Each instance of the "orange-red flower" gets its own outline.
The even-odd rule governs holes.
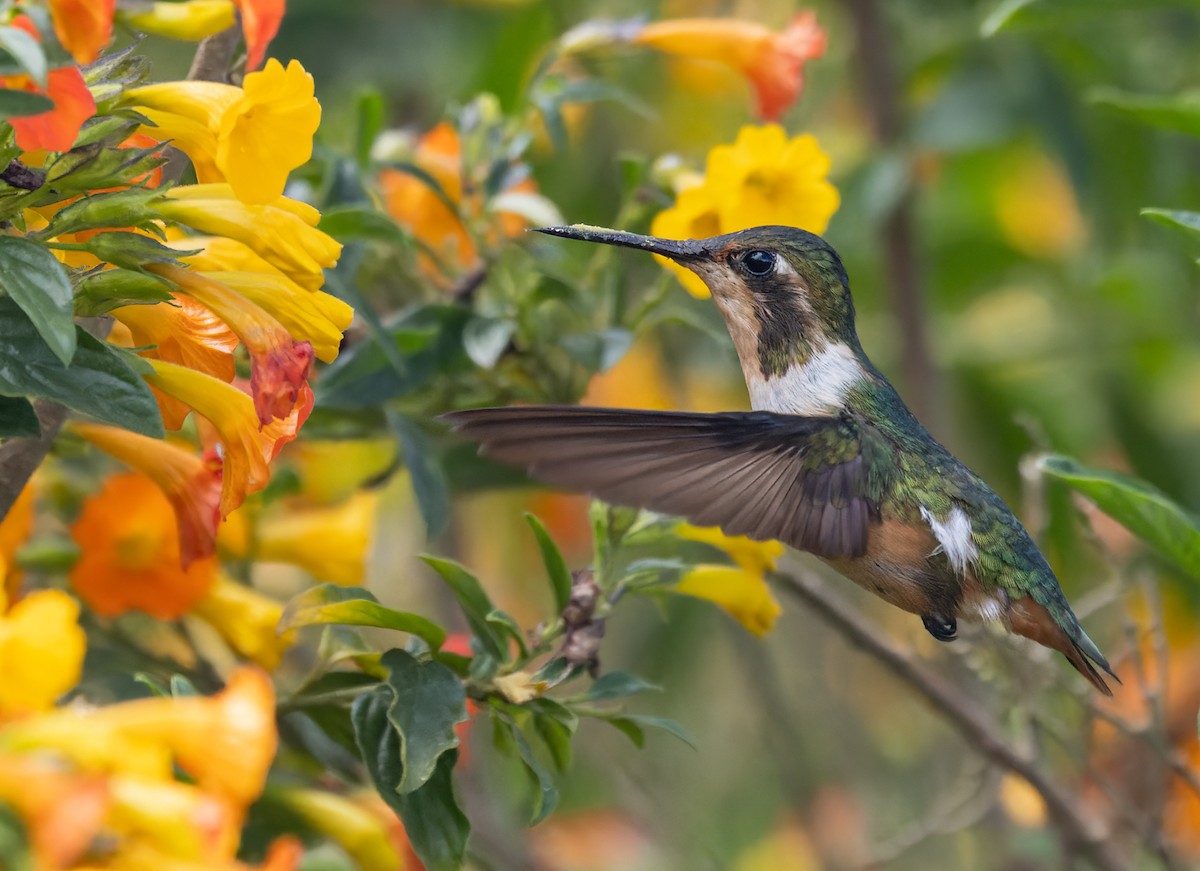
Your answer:
[[[816,21],[815,12],[799,12],[783,32],[777,33],[758,23],[734,19],[676,19],[647,24],[632,41],[672,55],[713,61],[734,67],[749,79],[756,92],[759,114],[766,120],[776,120],[796,101],[802,89],[804,62],[823,56],[827,37]]]
[[[79,64],[89,64],[97,58],[100,52],[110,42],[116,0],[49,0],[54,29],[59,41]]]
[[[233,0],[241,13],[244,39],[247,49],[246,70],[257,70],[264,60],[267,48],[277,33],[285,11],[286,0]]]
[[[134,609],[164,620],[181,617],[209,591],[215,579],[215,558],[196,560],[185,570],[181,566],[179,539],[171,503],[150,477],[134,472],[109,477],[100,492],[87,500],[70,531],[82,554],[70,573],[70,584],[98,615],[114,617]]]
[[[153,373],[143,376],[151,386],[185,403],[210,422],[216,430],[222,446],[223,469],[220,508],[222,516],[226,516],[242,504],[246,495],[263,489],[269,481],[268,461],[277,449],[276,444],[283,434],[276,436],[272,426],[282,429],[299,413],[297,409],[286,419],[261,428],[251,397],[234,386],[197,371],[167,362],[152,360]],[[297,408],[301,407],[306,397],[303,390]]]
[[[95,114],[96,108],[94,98],[88,89],[78,68],[71,66],[49,70],[46,88],[43,92],[29,76],[23,75],[5,77],[1,80],[5,88],[42,93],[54,102],[54,108],[41,114],[7,118],[14,130],[16,143],[24,151],[43,149],[51,151],[66,151],[72,147],[84,122]]]
[[[193,452],[163,440],[146,437],[120,428],[96,424],[76,423],[72,429],[102,450],[148,476],[163,490],[175,513],[179,534],[181,560],[185,568],[195,559],[211,556],[215,551],[215,535],[220,520],[221,462],[217,457],[202,457]]]
[[[140,305],[120,307],[112,311],[113,316],[130,330],[133,347],[143,347],[142,356],[173,362],[208,374],[227,382],[232,381],[236,371],[233,354],[238,344],[238,338],[230,328],[208,308],[188,296],[176,294],[173,304]],[[156,390],[165,427],[172,430],[180,428],[191,409],[185,404]]]
[[[167,264],[156,264],[147,268],[168,278],[180,288],[216,313],[237,335],[250,353],[252,366],[251,385],[255,408],[261,423],[265,425],[275,418],[287,418],[298,401],[300,389],[309,375],[314,355],[313,346],[309,341],[294,341],[283,325],[260,306],[226,286],[190,270]]]

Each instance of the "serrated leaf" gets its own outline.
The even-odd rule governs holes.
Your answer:
[[[76,327],[77,349],[70,366],[65,366],[37,332],[28,318],[13,300],[0,298],[0,345],[6,352],[0,356],[0,396],[43,396],[104,422],[155,438],[163,438],[162,420],[154,396],[136,371],[115,349]]]
[[[534,533],[551,585],[554,596],[555,614],[560,614],[569,603],[572,585],[571,574],[559,549],[540,520],[531,513],[526,513],[525,518]]]
[[[332,624],[369,626],[406,632],[422,639],[433,649],[439,648],[445,640],[447,632],[435,623],[417,614],[390,609],[378,603],[374,596],[364,589],[356,587],[344,587],[327,583],[309,589],[292,598],[284,608],[277,631],[281,633],[301,626]]]
[[[4,88],[0,88],[0,118],[21,117],[40,114],[54,110],[54,102],[43,95],[31,92]]]
[[[1087,469],[1066,456],[1044,456],[1039,462],[1040,470],[1063,482],[1092,501],[1095,505],[1165,556],[1191,577],[1200,579],[1200,530],[1192,516],[1167,496],[1146,482],[1114,471]]]
[[[72,286],[61,264],[47,248],[37,243],[18,236],[0,236],[0,288],[19,305],[55,355],[65,364],[70,364],[76,348],[76,335],[72,302]]]
[[[485,652],[499,661],[507,660],[507,648],[502,636],[488,622],[487,617],[495,609],[478,579],[463,566],[453,561],[423,554],[420,558],[438,573],[450,588],[470,626],[473,633]]]
[[[361,696],[354,704],[351,713],[357,745],[378,794],[400,817],[412,847],[428,871],[458,871],[464,862],[470,825],[457,803],[452,788],[452,773],[458,754],[454,749],[441,755],[432,775],[421,788],[406,794],[398,793],[397,788],[403,775],[399,735],[387,716],[394,697],[391,689],[381,688]]]
[[[419,661],[404,650],[393,649],[383,655],[381,663],[389,672],[387,684],[393,691],[394,699],[388,711],[388,717],[400,736],[401,775],[394,788],[403,796],[424,786],[433,775],[439,758],[445,753],[458,747],[459,742],[455,727],[468,719],[465,690],[461,681],[448,667],[436,661]]]
[[[620,671],[606,673],[594,682],[580,700],[587,702],[605,701],[629,696],[648,691],[661,691],[661,687],[652,684],[635,675]]]
[[[35,411],[31,403],[26,397],[18,396],[0,396],[0,439],[15,438],[38,438],[41,434],[41,426]]]
[[[45,55],[38,41],[28,33],[20,28],[3,25],[0,29],[0,47],[15,59],[22,68],[42,87],[46,87],[48,67]]]

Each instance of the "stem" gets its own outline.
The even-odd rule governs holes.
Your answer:
[[[1129,866],[1116,852],[1106,835],[1093,830],[1091,822],[1077,807],[1075,797],[1049,778],[1038,761],[1023,754],[1006,741],[994,721],[986,716],[956,688],[911,659],[886,639],[850,605],[828,589],[825,583],[814,575],[776,575],[775,579],[820,616],[854,648],[872,657],[921,698],[983,756],[995,764],[1022,777],[1039,793],[1045,803],[1050,821],[1058,831],[1068,852],[1076,852],[1088,858],[1098,871],[1123,871]]]

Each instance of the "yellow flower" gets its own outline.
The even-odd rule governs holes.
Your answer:
[[[397,451],[395,439],[378,438],[321,441],[309,439],[296,443],[289,456],[300,473],[300,495],[311,504],[328,504],[345,500],[369,481],[378,478],[390,469],[396,461]]]
[[[243,243],[303,287],[321,287],[320,271],[335,266],[341,251],[341,245],[316,227],[321,215],[316,209],[285,197],[279,197],[268,204],[248,205],[237,199],[228,184],[206,184],[173,188],[155,206],[162,217],[191,227],[203,233],[230,237]]]
[[[59,590],[42,590],[30,594],[3,613],[7,599],[0,590],[0,720],[50,709],[55,701],[78,682],[86,644],[84,632],[78,625],[79,607],[71,597]]]
[[[190,775],[200,789],[244,807],[260,795],[277,746],[274,691],[268,676],[257,668],[247,667],[235,671],[222,691],[213,696],[147,698],[93,709],[65,708],[0,729],[0,750],[52,750],[89,771],[118,773],[160,781],[174,782],[172,763]]]
[[[822,865],[808,838],[799,826],[792,824],[784,824],[771,834],[740,854],[732,867],[734,871],[819,871]]]
[[[223,236],[193,236],[181,235],[168,241],[167,245],[181,252],[194,251],[198,253],[181,256],[180,260],[198,271],[253,272],[282,275],[281,271],[257,254],[242,242]],[[316,283],[301,284],[307,291],[317,291],[323,284],[323,277],[318,271]]]
[[[294,340],[281,323],[259,305],[228,287],[194,271],[169,264],[151,264],[147,268],[173,282],[179,289],[210,309],[228,325],[246,347],[251,357],[251,389],[257,414],[264,425],[277,418],[286,418],[297,403],[301,386],[307,381],[314,353],[312,344],[305,340]]]
[[[681,523],[676,532],[683,538],[711,545],[725,551],[737,565],[732,567],[723,565],[699,565],[690,570],[674,588],[676,592],[708,600],[718,605],[756,636],[762,637],[771,629],[782,610],[766,583],[764,575],[773,569],[784,548],[777,542],[756,542],[744,537],[727,536],[717,528],[703,528]]]
[[[213,555],[215,551],[215,535],[220,518],[221,464],[219,459],[202,457],[191,451],[161,439],[150,438],[116,427],[77,422],[71,425],[72,430],[105,452],[148,476],[165,494],[174,512],[179,533],[181,559],[185,569],[193,560]]]
[[[378,816],[347,798],[327,792],[309,789],[289,788],[276,791],[274,797],[303,818],[307,823],[339,844],[354,861],[361,871],[394,871],[408,867],[391,843],[388,828]]]
[[[775,33],[760,23],[734,19],[679,19],[650,23],[634,36],[632,41],[672,55],[711,61],[734,67],[750,80],[756,91],[759,115],[767,120],[776,120],[797,100],[802,88],[804,62],[823,56],[826,42],[824,31],[817,25],[815,13],[799,12],[782,33]]]
[[[198,41],[233,26],[236,20],[232,0],[185,0],[185,2],[154,2],[142,11],[118,12],[124,21],[136,29],[151,34],[181,40]]]
[[[996,214],[1004,237],[1013,247],[1027,256],[1048,259],[1059,258],[1077,249],[1085,238],[1086,229],[1079,210],[1075,192],[1062,168],[1040,153],[1022,152],[1000,178],[995,191]]]
[[[108,781],[112,804],[108,822],[114,834],[122,839],[120,853],[126,852],[133,842],[160,850],[173,857],[208,862],[218,862],[235,854],[239,840],[242,816],[238,808],[228,802],[188,784],[133,776],[114,776]]]
[[[307,290],[277,271],[272,274],[252,271],[210,272],[198,273],[204,278],[229,288],[266,311],[285,327],[294,340],[310,342],[317,358],[328,364],[337,358],[344,333],[353,319],[354,311],[347,303],[325,292]]]
[[[276,59],[270,59],[263,70],[246,74],[241,88],[220,83],[192,81],[159,83],[129,90],[122,102],[135,107],[156,126],[141,131],[161,139],[169,139],[191,158],[201,184],[227,181],[238,198],[249,205],[268,205],[282,195],[289,172],[311,158],[313,136],[319,125],[322,110],[314,95],[314,81],[298,61],[292,60],[285,69]]]
[[[788,139],[782,127],[773,125],[743,127],[733,145],[719,145],[709,152],[704,180],[679,192],[676,203],[656,216],[651,226],[652,234],[672,239],[703,238],[763,225],[777,224],[797,227],[820,235],[840,203],[838,191],[826,178],[831,163],[813,136],[807,134]],[[694,295],[703,297],[709,294],[702,281],[689,270],[660,257]]]
[[[1040,793],[1025,779],[1013,774],[1007,774],[1001,780],[999,790],[999,802],[1013,821],[1024,828],[1039,828],[1045,824],[1047,815],[1045,803]]]
[[[282,604],[222,574],[206,597],[193,608],[192,613],[211,625],[234,651],[245,658],[269,670],[275,670],[284,652],[295,642],[295,631],[289,631],[280,636],[276,632],[283,609]]]
[[[374,491],[361,491],[339,505],[309,509],[293,509],[262,519],[257,528],[250,553],[245,552],[246,543],[222,536],[219,541],[237,557],[248,557],[267,562],[281,562],[299,566],[320,580],[345,585],[360,584],[365,576],[365,562],[376,519],[378,496]]]
[[[259,421],[251,397],[231,385],[197,371],[162,361],[150,361],[155,372],[144,377],[150,385],[190,406],[216,428],[224,449],[223,460],[222,491],[220,505],[222,516],[227,516],[243,502],[246,495],[263,489],[269,481],[268,458],[270,454],[259,435]]]

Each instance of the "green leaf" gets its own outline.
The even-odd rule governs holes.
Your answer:
[[[22,68],[42,87],[46,87],[48,67],[46,58],[38,41],[27,32],[17,27],[3,26],[0,30],[0,47],[15,59]]]
[[[389,409],[386,413],[387,420],[400,445],[405,466],[408,470],[413,491],[426,528],[427,538],[436,537],[445,527],[450,517],[450,493],[445,474],[423,433],[410,418]]]
[[[0,89],[0,118],[20,117],[40,114],[54,110],[54,104],[52,100],[40,94],[25,91],[8,89]]]
[[[640,749],[644,746],[645,736],[645,727],[657,728],[673,735],[693,749],[697,749],[694,740],[688,732],[674,720],[657,716],[624,714],[622,715],[601,718],[626,735]]]
[[[513,214],[522,218],[534,227],[560,226],[566,223],[562,214],[554,203],[545,196],[527,191],[506,191],[495,196],[489,203],[489,207],[492,212]]]
[[[1141,216],[1146,216],[1159,223],[1179,229],[1191,234],[1200,234],[1200,212],[1159,209],[1160,208],[1145,208],[1140,211]]]
[[[406,632],[422,639],[433,649],[439,648],[446,639],[446,631],[428,619],[413,613],[394,610],[381,605],[370,592],[358,587],[345,587],[327,583],[309,589],[292,598],[284,608],[277,631],[281,633],[289,629],[312,625],[335,624],[369,626]]]
[[[534,787],[534,802],[531,814],[530,825],[536,825],[545,819],[557,805],[559,796],[554,780],[515,718],[508,712],[513,710],[512,706],[501,707],[497,705],[492,705],[493,715],[500,730],[508,734],[501,736],[502,743],[507,743],[511,738],[511,745],[516,751]]]
[[[560,719],[545,713],[535,713],[533,717],[533,727],[546,746],[556,770],[563,775],[570,768],[572,760],[572,729]]]
[[[373,145],[384,125],[386,108],[382,94],[373,89],[363,93],[358,97],[357,104],[355,140],[355,156],[360,167],[365,168],[369,165]]]
[[[0,396],[0,438],[38,438],[41,434],[41,427],[35,411],[31,403],[26,397],[18,396]]]
[[[72,301],[72,287],[62,265],[45,246],[18,236],[0,236],[0,289],[7,293],[25,312],[46,343],[65,366],[70,364],[76,348],[76,337]]]
[[[463,345],[468,356],[478,367],[492,370],[508,347],[512,337],[516,331],[517,326],[513,321],[493,318],[474,317],[466,323],[463,332]]]
[[[502,634],[508,636],[517,644],[521,658],[528,658],[529,654],[523,631],[520,626],[512,616],[498,609],[493,609],[486,617],[487,623]]]
[[[531,513],[526,513],[525,518],[535,535],[554,595],[556,614],[560,614],[569,604],[572,586],[571,574],[559,549],[540,520]]]
[[[487,619],[495,608],[477,578],[464,567],[453,561],[422,554],[421,559],[438,573],[450,588],[466,618],[474,636],[478,639],[484,651],[500,661],[507,660],[507,649],[502,635],[494,629]]]
[[[617,671],[604,674],[594,682],[580,700],[588,702],[604,701],[621,698],[648,691],[661,691],[661,687],[651,684],[639,677],[622,671]]]
[[[64,365],[36,331],[26,315],[12,300],[0,298],[0,347],[5,351],[0,356],[0,396],[43,396],[102,421],[152,437],[163,438],[163,429],[160,413],[152,393],[128,361],[115,349],[76,327],[77,350],[69,367]]]
[[[379,211],[358,206],[346,206],[331,209],[323,213],[318,228],[342,243],[365,239],[403,245],[411,242],[411,238],[404,229],[385,213]]]
[[[1191,516],[1167,496],[1144,481],[1113,471],[1086,469],[1070,458],[1062,456],[1046,456],[1040,459],[1040,467],[1043,472],[1063,482],[1092,501],[1099,508],[1167,557],[1185,572],[1195,578],[1200,578],[1200,530]]]
[[[393,690],[394,698],[387,716],[400,736],[401,775],[394,789],[403,796],[424,786],[433,775],[439,758],[445,753],[458,747],[459,742],[455,727],[468,719],[465,690],[461,681],[447,666],[435,661],[419,661],[404,650],[393,649],[383,655],[380,662],[390,673],[386,684]]]
[[[400,817],[415,852],[428,871],[458,871],[463,865],[470,825],[454,797],[451,774],[458,755],[454,749],[441,755],[432,775],[421,788],[404,795],[396,791],[403,775],[399,735],[389,719],[389,709],[394,701],[391,689],[381,688],[361,696],[354,704],[351,713],[356,740],[364,762],[379,795]]]
[[[1126,93],[1112,89],[1099,89],[1090,95],[1091,103],[1116,110],[1130,119],[1155,127],[1200,136],[1200,91],[1191,91],[1168,96],[1156,96]]]

